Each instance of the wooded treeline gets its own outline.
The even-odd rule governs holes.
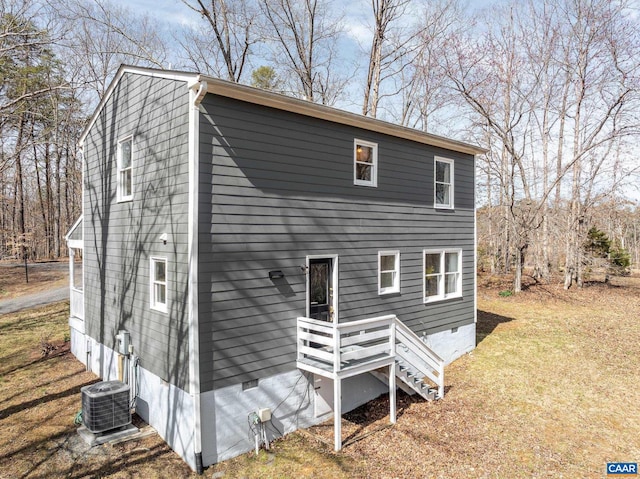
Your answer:
[[[351,110],[429,132],[464,139],[485,147],[489,152],[478,159],[478,218],[479,262],[483,269],[514,274],[516,292],[525,266],[540,280],[562,271],[566,287],[582,284],[590,267],[589,230],[602,231],[616,248],[626,250],[634,264],[640,262],[638,188],[640,162],[633,146],[640,138],[640,13],[637,2],[601,0],[512,0],[481,7],[456,0],[364,0],[345,4],[334,0],[186,0],[174,5],[172,14],[185,20],[171,22],[104,0],[47,1],[1,0],[0,41],[0,192],[0,256],[42,258],[66,255],[63,235],[80,213],[81,174],[76,141],[86,121],[121,63],[196,71]]]

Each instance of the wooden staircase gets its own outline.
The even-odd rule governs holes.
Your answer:
[[[421,340],[416,334],[393,314],[345,323],[332,323],[304,317],[297,317],[297,368],[332,379],[334,383],[334,418],[341,418],[341,381],[349,377],[365,373],[373,374],[389,386],[390,422],[396,423],[396,386],[410,393],[415,392],[427,400],[438,399],[444,397],[444,361]],[[342,448],[341,420],[334,420],[334,444],[336,452]]]
[[[401,321],[396,319],[395,330],[396,335],[395,356],[395,375],[398,380],[395,384],[407,394],[417,394],[429,401],[442,398],[444,394],[444,361]],[[371,372],[374,376],[388,384],[389,376],[385,369]]]

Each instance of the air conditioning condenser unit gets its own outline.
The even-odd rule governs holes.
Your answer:
[[[92,433],[99,433],[125,426],[131,423],[131,415],[129,405],[129,386],[122,382],[114,380],[101,382],[81,388],[82,404],[82,416],[85,427]]]

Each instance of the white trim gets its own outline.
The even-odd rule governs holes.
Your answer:
[[[310,297],[309,292],[309,274],[310,260],[315,259],[332,259],[332,271],[333,293],[332,305],[333,309],[333,324],[337,325],[339,321],[338,300],[339,291],[338,286],[338,282],[339,278],[338,271],[339,258],[337,254],[332,255],[306,255],[306,270],[305,303],[306,303],[305,310],[305,317],[309,317],[310,313],[309,300]]]
[[[400,250],[386,250],[384,251],[379,251],[378,254],[378,295],[382,295],[398,293],[400,292],[401,269],[400,264]],[[381,285],[381,256],[395,256],[396,267],[394,271],[395,275],[394,283],[392,287],[384,288]]]
[[[455,205],[454,196],[455,186],[454,188],[455,180],[454,160],[446,158],[435,156],[434,159],[434,174],[433,178],[434,192],[434,208],[439,209],[454,209]],[[450,164],[449,200],[448,204],[443,203],[441,204],[437,202],[437,196],[436,187],[437,183],[436,178],[437,164],[438,162]]]
[[[83,214],[81,214],[71,227],[66,234],[64,238],[68,243],[75,242],[79,242],[77,241],[83,242],[83,240],[70,240],[69,237],[83,220]],[[84,183],[81,185],[83,190],[84,190]],[[82,246],[78,247],[75,248],[79,249],[83,247]]]
[[[149,275],[150,287],[149,293],[150,303],[150,309],[164,313],[168,313],[169,293],[169,281],[168,262],[166,257],[151,256],[150,258],[150,271]],[[155,283],[158,282],[155,278],[155,265],[160,262],[164,263],[165,271],[164,290],[165,288],[165,302],[161,303],[157,302],[155,292]]]
[[[74,317],[70,316],[69,319],[69,326],[80,333],[84,334],[85,332],[85,321],[81,319]],[[77,358],[82,361],[85,358]]]
[[[188,217],[188,307],[189,373],[189,393],[193,399],[193,414],[194,454],[197,455],[203,453],[202,438],[201,393],[199,351],[199,314],[198,291],[198,265],[199,251],[198,247],[199,181],[199,136],[200,104],[207,90],[207,82],[197,83],[189,82],[189,124],[188,147],[189,182]]]
[[[70,293],[74,291],[84,294],[84,251],[82,247],[78,248],[72,246],[68,246],[69,254],[69,264],[70,268],[69,271]],[[75,286],[76,282],[75,263],[75,259],[76,251],[81,251],[82,257],[82,279],[81,277],[82,286],[80,290]]]
[[[377,187],[378,167],[378,144],[374,142],[359,139],[355,138],[353,146],[353,172],[354,185],[372,187]],[[358,179],[357,174],[357,167],[358,163],[367,164],[366,162],[358,162],[357,153],[358,146],[368,147],[372,149],[371,176],[371,180],[366,180]]]
[[[79,249],[83,249],[84,243],[84,241],[82,240],[67,240],[67,246],[68,248]]]
[[[117,202],[127,202],[133,200],[134,192],[134,138],[132,134],[121,137],[117,142],[116,155],[116,180]],[[131,179],[130,192],[127,196],[122,194],[121,178],[121,174],[123,170],[121,167],[122,157],[122,144],[126,142],[130,142],[130,166],[126,169],[130,171]]]
[[[446,248],[444,249],[424,249],[422,255],[422,275],[423,281],[422,294],[424,303],[432,303],[449,299],[462,297],[462,248]],[[440,257],[440,272],[438,273],[439,279],[438,290],[439,294],[432,296],[426,296],[426,254],[438,254]],[[451,294],[445,294],[446,282],[446,266],[445,257],[446,253],[458,253],[458,272],[456,293]]]
[[[78,141],[79,146],[82,147],[89,132],[97,120],[98,117],[124,75],[127,73],[133,73],[157,78],[161,78],[179,81],[192,82],[196,80],[199,75],[192,73],[182,72],[167,70],[162,70],[125,65],[121,65],[107,89],[104,95],[95,110],[87,125],[83,131]]]

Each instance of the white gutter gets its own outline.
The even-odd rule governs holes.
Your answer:
[[[193,399],[194,415],[194,447],[196,470],[198,474],[203,474],[202,453],[201,410],[201,397],[199,349],[198,288],[198,215],[199,185],[199,106],[207,90],[207,82],[195,82],[189,84],[189,128],[188,151],[189,173],[188,236],[188,305],[189,333],[189,390]]]

